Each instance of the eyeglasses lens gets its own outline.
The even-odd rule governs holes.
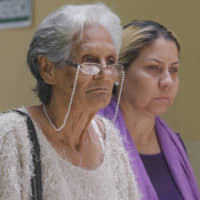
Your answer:
[[[81,66],[81,72],[87,75],[95,75],[99,73],[102,69],[102,66],[100,64],[96,63],[82,63]],[[123,66],[118,64],[113,64],[115,65],[108,65],[105,69],[103,68],[107,73],[112,74],[115,76],[123,70]]]

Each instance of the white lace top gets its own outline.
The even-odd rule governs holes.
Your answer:
[[[40,145],[41,151],[42,174],[43,196],[43,200],[136,200],[140,199],[136,181],[131,170],[126,153],[125,152],[117,131],[113,126],[111,122],[103,118],[102,119],[106,128],[106,139],[104,142],[104,159],[102,164],[95,170],[87,170],[73,165],[69,162],[63,159],[53,148],[35,122],[34,123]],[[14,112],[5,113],[0,115],[0,200],[30,200],[31,190],[32,163],[31,152],[31,143],[29,139],[26,125],[25,118]],[[27,112],[24,108],[20,110]]]

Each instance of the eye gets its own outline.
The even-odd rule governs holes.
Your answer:
[[[151,65],[146,67],[150,70],[156,71],[157,69],[159,71],[160,70],[158,66],[154,65]]]
[[[111,65],[116,63],[116,61],[114,57],[111,56],[107,58],[107,65]]]
[[[172,73],[177,73],[178,71],[178,67],[170,67],[169,71]]]
[[[82,60],[82,62],[93,63],[98,63],[98,59],[95,57],[89,55],[85,55]]]

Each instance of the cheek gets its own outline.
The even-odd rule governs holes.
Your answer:
[[[132,80],[132,87],[133,85],[132,89],[134,96],[140,100],[141,101],[143,101],[149,98],[147,97],[153,92],[152,89],[153,87],[154,89],[154,81],[153,81],[145,74],[141,72],[142,73],[137,73],[133,79]]]
[[[73,88],[75,77],[74,73],[73,73],[70,71],[64,71],[62,75],[63,76],[58,77],[58,82],[60,82],[60,86],[67,90],[69,90]]]
[[[105,70],[104,73],[104,77],[102,77],[102,84],[106,83],[105,82],[112,87],[113,87],[115,82],[118,81],[120,83],[122,79],[122,75],[117,73],[118,72],[114,72],[110,70]]]
[[[89,77],[79,77],[77,84],[77,92],[79,95],[83,95],[84,94],[86,89],[90,86],[91,80],[91,78]]]
[[[53,86],[53,90],[57,93],[61,95],[67,96],[71,95],[72,90],[74,82],[75,81],[68,76],[63,76],[65,75],[58,77],[57,82],[56,80],[56,85]]]
[[[140,72],[132,76],[131,80],[127,81],[127,83],[128,87],[126,89],[128,90],[126,91],[132,103],[135,104],[136,107],[144,107],[148,105],[151,101],[153,95],[154,96],[156,85],[156,81],[151,78],[149,75],[142,72]]]

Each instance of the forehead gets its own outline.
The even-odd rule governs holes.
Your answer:
[[[110,35],[106,29],[101,25],[97,24],[96,26],[85,25],[83,32],[82,37],[81,39],[83,43],[88,41],[92,41],[105,40],[112,43],[112,39]]]
[[[83,32],[81,35],[80,39],[77,39],[75,38],[73,46],[73,49],[77,51],[75,52],[86,51],[94,51],[95,49],[99,51],[101,50],[103,51],[107,50],[116,53],[116,49],[115,48],[111,37],[107,30],[102,26],[100,25],[92,26],[86,25],[84,28]]]
[[[83,31],[81,38],[81,43],[90,42],[102,41],[106,41],[113,44],[112,39],[109,33],[108,32],[102,25],[98,24],[94,26],[89,25],[85,25]]]
[[[171,61],[175,61],[174,62],[179,60],[179,53],[178,49],[176,45],[173,41],[167,39],[161,38],[159,38],[155,40],[151,45],[146,47],[142,49],[138,58],[147,59],[147,60],[153,58],[165,61],[167,60]]]

